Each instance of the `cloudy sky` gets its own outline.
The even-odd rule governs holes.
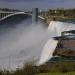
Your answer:
[[[40,8],[41,9],[57,8],[75,8],[75,0],[0,0],[0,7],[4,7],[13,8],[25,10],[26,9],[30,9],[36,7]]]

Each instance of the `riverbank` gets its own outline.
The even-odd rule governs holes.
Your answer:
[[[75,72],[69,72],[65,73],[47,73],[35,74],[38,75],[75,75]]]
[[[62,62],[61,60],[57,62],[50,62],[50,63],[39,66],[35,66],[31,63],[29,63],[25,64],[22,68],[18,68],[14,71],[3,70],[5,71],[0,70],[0,75],[75,75],[75,62],[69,61],[71,62],[65,61]]]
[[[43,17],[45,18],[44,21],[45,23],[50,24],[50,21],[54,21],[52,20],[57,21],[62,21],[71,20],[75,20],[75,18],[71,17],[58,16],[46,16],[48,17]]]

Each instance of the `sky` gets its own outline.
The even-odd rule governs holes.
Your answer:
[[[37,7],[41,9],[42,10],[46,10],[50,8],[75,8],[75,0],[0,0],[0,7],[4,8],[2,7],[4,7],[16,9],[25,10]]]

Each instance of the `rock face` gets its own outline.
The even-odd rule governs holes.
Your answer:
[[[61,44],[60,42],[59,42],[57,47],[53,55],[56,56],[54,55],[63,56],[75,56],[75,40],[62,40]]]

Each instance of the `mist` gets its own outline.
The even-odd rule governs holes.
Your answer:
[[[50,34],[50,39],[48,40],[43,48],[39,62],[36,64],[40,65],[44,64],[49,61],[50,61],[53,56],[53,54],[57,46],[58,40],[56,40],[52,37],[56,37],[61,36],[61,33],[65,31],[75,30],[75,24],[63,22],[55,21],[51,21],[48,28],[49,31],[48,31]]]
[[[24,65],[22,64],[27,62],[34,61],[36,60],[37,62],[36,61],[36,65],[41,65],[48,61],[49,60],[53,57],[53,52],[54,52],[57,45],[58,41],[53,39],[53,37],[60,36],[61,36],[61,32],[65,31],[74,30],[75,30],[75,24],[69,23],[60,22],[56,21],[51,21],[49,25],[49,27],[47,27],[44,25],[45,24],[40,22],[34,23],[32,25],[31,20],[32,19],[28,20],[30,19],[25,19],[27,20],[23,20],[23,21],[18,23],[14,23],[12,27],[12,25],[13,24],[9,23],[11,25],[8,25],[8,23],[4,25],[2,25],[0,32],[0,68],[3,69],[10,69],[8,70],[13,69],[14,71],[17,67],[21,67]]]
[[[16,25],[16,27],[14,28],[8,28],[7,31],[6,31],[1,34],[0,41],[0,67],[2,68],[11,69],[15,69],[16,67],[20,67],[24,64],[23,63],[34,60],[39,60],[41,55],[41,53],[45,44],[50,37],[48,36],[50,36],[48,32],[48,29],[45,27],[44,27],[43,23],[38,22],[36,25],[36,23],[28,25],[29,26],[25,26],[25,24],[27,23],[23,22],[20,24]]]

